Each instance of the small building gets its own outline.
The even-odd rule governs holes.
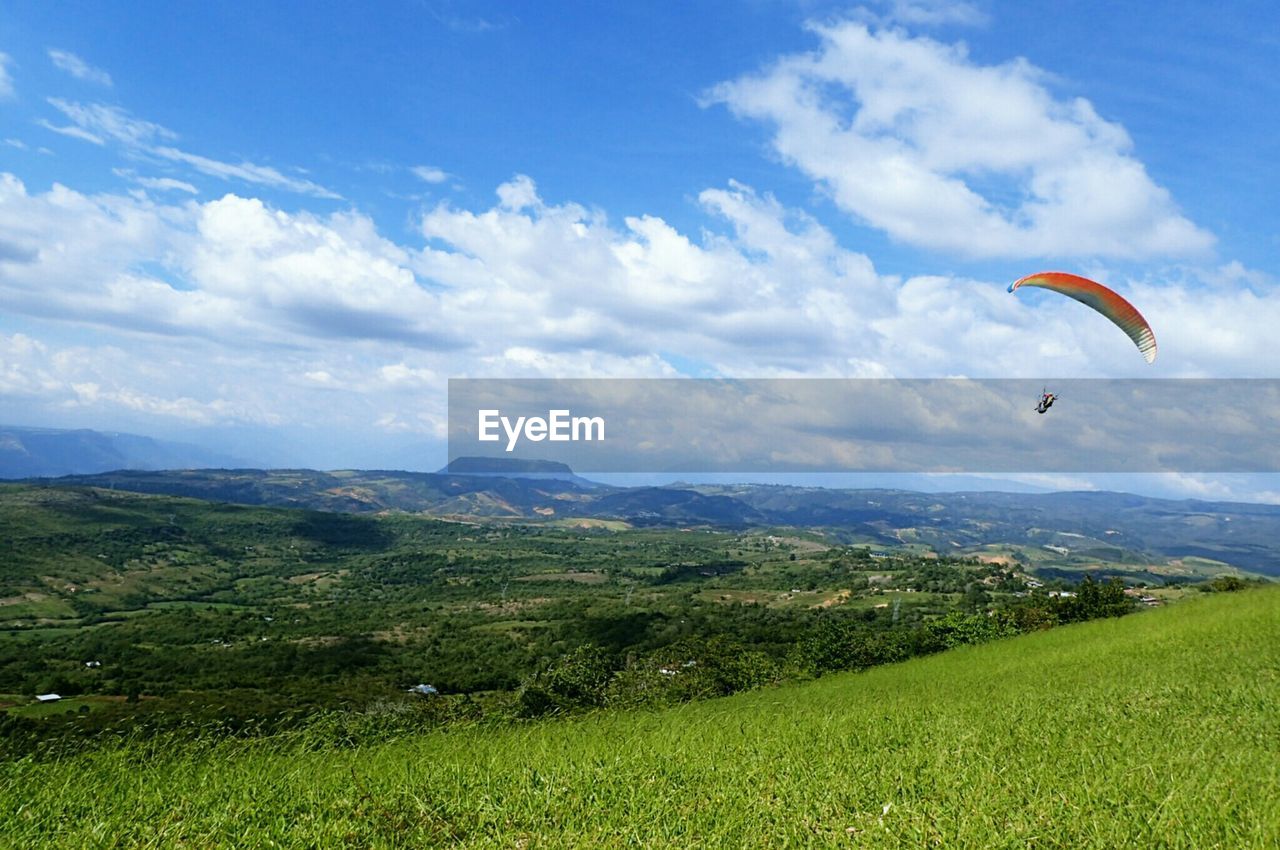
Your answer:
[[[102,666],[100,661],[94,660],[83,662],[86,668],[94,669],[99,668]]]
[[[49,703],[56,702],[61,700],[61,696],[56,693],[50,693],[46,694],[39,694],[35,697],[38,702],[43,703]]]
[[[438,695],[438,689],[429,684],[421,684],[421,683],[407,690],[409,693],[413,693],[425,696]]]

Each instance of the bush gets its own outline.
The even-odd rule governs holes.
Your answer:
[[[598,647],[588,644],[577,648],[525,683],[518,696],[518,713],[524,717],[535,717],[563,710],[604,705],[609,683],[616,666],[611,657]]]
[[[974,614],[966,615],[956,610],[939,619],[932,621],[925,626],[925,647],[937,651],[964,645],[981,643],[1018,634],[1017,628],[1005,618],[986,614]]]

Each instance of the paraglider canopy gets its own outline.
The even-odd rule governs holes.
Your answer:
[[[1041,272],[1018,279],[1007,290],[1012,293],[1021,286],[1033,286],[1053,290],[1087,305],[1106,317],[1127,334],[1141,352],[1147,363],[1153,363],[1157,353],[1157,346],[1153,330],[1141,313],[1129,302],[1113,290],[1087,278],[1064,272]]]

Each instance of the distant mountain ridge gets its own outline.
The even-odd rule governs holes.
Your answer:
[[[68,430],[0,425],[0,479],[13,479],[97,473],[121,469],[137,469],[154,470],[243,466],[244,460],[185,443],[165,441],[138,435],[82,429]]]
[[[706,526],[733,529],[760,527],[819,528],[838,539],[891,547],[921,547],[940,553],[984,553],[1028,562],[1061,555],[1071,568],[1084,568],[1091,562],[1141,566],[1155,559],[1186,559],[1189,573],[1217,562],[1280,577],[1280,506],[1158,499],[1130,494],[1089,491],[1041,494],[1015,494],[999,492],[926,493],[898,490],[844,490],[762,484],[618,487],[560,477],[513,477],[488,474],[426,473],[371,470],[353,471],[206,469],[178,471],[125,471],[41,479],[32,483],[57,486],[86,486],[223,501],[353,513],[405,512],[438,517],[481,520],[557,521],[616,520],[635,526],[668,527]]]

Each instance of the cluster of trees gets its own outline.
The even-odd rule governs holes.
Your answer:
[[[102,706],[89,713],[72,710],[43,720],[0,716],[0,738],[8,749],[28,749],[57,738],[85,740],[95,735],[131,731],[254,734],[311,726],[318,716],[345,729],[343,736],[378,734],[449,722],[510,721],[603,708],[665,705],[735,693],[783,681],[856,670],[1062,624],[1125,614],[1133,608],[1118,579],[1100,583],[1086,577],[1072,596],[1032,596],[1006,607],[974,613],[959,609],[925,621],[895,622],[888,610],[797,612],[748,606],[706,606],[699,618],[691,608],[681,618],[620,612],[618,617],[576,618],[576,632],[565,632],[518,676],[513,672],[503,688],[422,698],[405,694],[404,683],[412,684],[413,662],[390,653],[388,646],[361,636],[308,646],[260,644],[238,652],[206,652],[209,662],[240,657],[262,680],[235,681],[233,669],[214,663],[198,677],[201,688],[167,689],[128,681],[129,700]],[[82,638],[101,650],[124,651],[124,646],[103,644],[103,635]],[[181,614],[174,621],[189,628],[202,620],[198,615]],[[75,694],[75,681],[50,681],[66,695]],[[335,721],[332,711],[352,717]],[[382,707],[368,715],[371,701]],[[144,655],[129,656],[140,666]]]
[[[529,717],[602,706],[664,704],[735,693],[783,680],[835,672],[856,671],[970,644],[976,644],[1069,623],[1123,615],[1135,609],[1118,578],[1099,583],[1087,576],[1072,596],[1030,596],[1015,606],[975,613],[957,610],[915,626],[895,627],[880,620],[831,615],[818,621],[788,646],[783,654],[765,652],[724,634],[705,640],[684,640],[645,655],[622,658],[592,644],[581,646],[524,681],[519,692],[518,714]]]
[[[1207,582],[1203,582],[1195,586],[1199,591],[1208,593],[1221,592],[1237,592],[1248,588],[1261,586],[1267,583],[1264,579],[1246,579],[1233,575],[1228,574],[1218,576]]]
[[[733,694],[782,680],[787,670],[786,663],[765,651],[747,645],[726,634],[707,638],[689,638],[650,653],[622,658],[593,645],[581,646],[533,675],[517,691],[516,715],[528,718],[589,708],[663,705]]]

